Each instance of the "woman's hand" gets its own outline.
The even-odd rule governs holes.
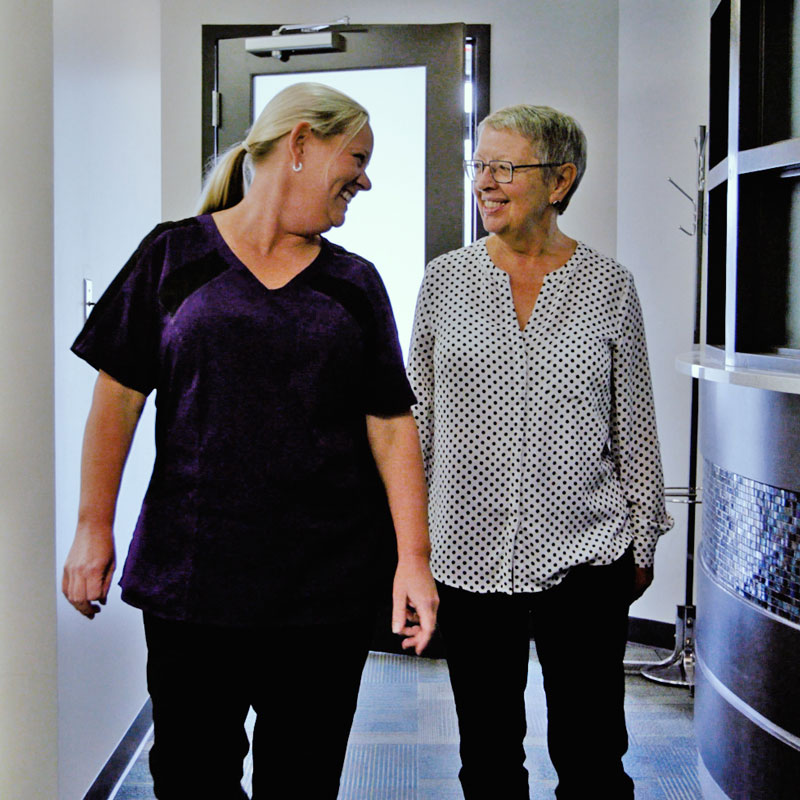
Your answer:
[[[413,647],[419,655],[428,644],[435,628],[438,595],[429,565],[430,546],[427,528],[427,496],[420,447],[416,425],[409,411],[401,415],[384,418],[367,415],[367,428],[370,445],[386,490],[397,539],[398,564],[394,579],[392,627],[393,633],[405,636],[402,647],[406,649]]]
[[[91,530],[87,525],[79,525],[71,548],[65,563],[62,581],[62,591],[66,598],[79,612],[91,620],[101,610],[100,606],[105,605],[115,567],[115,552],[112,532],[108,530]]]
[[[634,580],[633,593],[631,602],[640,598],[651,584],[654,577],[654,567],[644,567],[634,566]]]
[[[405,637],[402,643],[403,649],[414,648],[418,655],[422,653],[429,643],[436,627],[436,617],[439,601],[435,583],[430,571],[427,556],[412,556],[399,559],[394,581],[393,597],[392,629],[394,633]]]
[[[121,384],[102,371],[98,374],[84,436],[81,464],[81,488],[76,535],[64,566],[62,590],[69,602],[91,620],[106,601],[115,566],[113,527],[117,497],[124,466],[136,427],[146,400],[145,395]]]

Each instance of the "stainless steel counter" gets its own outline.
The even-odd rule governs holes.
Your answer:
[[[700,445],[703,457],[703,521],[697,572],[697,679],[695,719],[702,789],[707,800],[796,800],[800,795],[800,621],[800,360],[788,357],[738,356],[736,366],[726,365],[723,354],[715,348],[700,348],[678,358],[678,370],[700,379]]]

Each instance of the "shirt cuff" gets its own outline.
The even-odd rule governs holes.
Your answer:
[[[637,567],[648,568],[653,566],[656,547],[659,538],[658,534],[646,534],[635,537],[633,542],[634,552],[634,560]]]
[[[655,520],[643,518],[638,519],[634,517],[631,521],[633,532],[634,559],[636,566],[644,568],[653,567],[656,547],[660,536],[670,530],[674,525],[674,519],[663,509]]]

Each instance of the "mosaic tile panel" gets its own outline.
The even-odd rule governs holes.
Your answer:
[[[725,470],[706,460],[704,475],[703,504],[703,534],[701,552],[705,564],[717,581],[737,595],[787,620],[800,625],[800,495],[791,491],[770,486]]]

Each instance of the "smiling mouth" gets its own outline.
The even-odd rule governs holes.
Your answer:
[[[349,189],[345,188],[339,193],[344,199],[348,204],[356,194],[350,191]]]
[[[498,209],[505,205],[508,201],[502,201],[490,200],[485,198],[481,200],[482,207],[488,211],[493,211]]]

